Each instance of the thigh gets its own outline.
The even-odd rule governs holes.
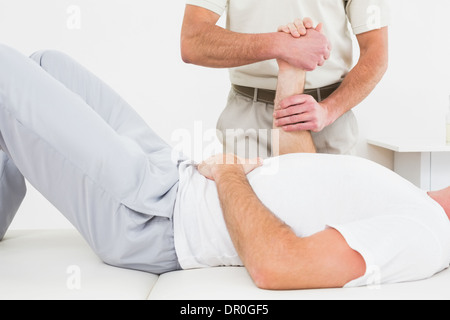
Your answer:
[[[179,155],[175,154],[170,146],[154,132],[136,111],[113,89],[103,81],[72,58],[61,52],[49,50],[34,53],[31,57],[50,76],[84,102],[77,104],[82,108],[89,106],[95,114],[86,110],[78,111],[81,117],[83,112],[90,113],[93,119],[97,115],[96,123],[89,127],[98,132],[100,127],[107,131],[109,136],[117,142],[99,142],[96,146],[107,146],[111,150],[108,157],[112,163],[117,163],[119,167],[111,168],[104,173],[104,178],[117,176],[123,182],[115,181],[109,185],[121,184],[121,187],[128,195],[124,203],[134,210],[154,215],[170,216],[172,212],[172,204],[176,196],[173,186],[178,181],[178,162],[183,160]],[[79,131],[80,137],[88,141],[93,137],[95,133],[84,134]],[[125,188],[128,179],[131,187]],[[89,143],[95,146],[95,138]],[[137,172],[126,173],[134,168]],[[121,161],[122,156],[131,156]],[[120,152],[121,147],[128,150]],[[136,165],[130,165],[134,161]],[[123,166],[128,161],[128,165]],[[70,125],[75,122],[71,121]]]
[[[119,94],[103,81],[72,58],[62,52],[51,50],[35,52],[31,57],[44,70],[55,79],[78,96],[90,107],[121,137],[130,139],[141,148],[144,152],[151,153],[156,150],[160,152],[164,151],[167,158],[171,157],[171,150],[167,144],[152,130],[142,118]]]
[[[177,165],[166,158],[166,148],[158,147],[150,153],[144,151],[134,140],[121,136],[84,101],[76,94],[49,75],[28,58],[5,46],[0,46],[0,118],[1,146],[27,180],[49,200],[71,221],[79,228],[84,229],[84,234],[88,234],[91,227],[102,223],[104,228],[110,230],[116,226],[118,216],[114,215],[121,204],[146,215],[149,219],[155,215],[171,218],[175,199],[178,180]]]

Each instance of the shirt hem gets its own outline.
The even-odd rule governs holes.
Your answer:
[[[354,27],[352,27],[353,33],[356,35],[362,34],[368,32],[381,29],[388,26],[389,25],[388,21],[382,21],[381,23],[375,26],[370,26],[367,24],[362,25]]]
[[[188,3],[187,4],[205,8],[221,16],[224,12],[226,8],[218,6],[218,5],[209,1],[205,0],[190,0],[186,2]]]

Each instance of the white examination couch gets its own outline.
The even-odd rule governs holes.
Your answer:
[[[101,262],[75,230],[38,230],[26,231],[10,230],[0,245],[0,299],[41,300],[184,300],[333,300],[355,299],[359,300],[398,299],[450,299],[450,270],[445,271],[425,281],[349,289],[304,290],[294,291],[268,291],[257,289],[244,268],[217,268],[174,272],[160,276],[112,267]]]

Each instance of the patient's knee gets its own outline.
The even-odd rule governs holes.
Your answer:
[[[45,51],[38,51],[34,53],[30,56],[30,60],[31,59],[40,65],[41,65],[41,61],[43,56],[45,53]]]
[[[41,50],[34,53],[30,56],[30,58],[41,66],[43,66],[44,62],[44,58],[47,59],[53,56],[63,55],[63,53],[53,50]]]

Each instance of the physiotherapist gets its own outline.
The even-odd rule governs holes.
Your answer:
[[[374,89],[386,72],[388,64],[388,6],[386,0],[271,0],[263,2],[259,0],[187,0],[181,36],[181,51],[183,60],[187,63],[214,68],[229,68],[232,86],[227,105],[217,123],[218,132],[227,152],[233,152],[243,157],[271,156],[272,146],[270,132],[275,121],[286,131],[311,131],[318,153],[352,154],[358,138],[358,125],[352,109],[362,102]],[[292,65],[308,71],[303,94],[288,97],[281,102],[281,110],[274,113],[274,101],[277,83],[278,67],[276,59],[282,59]],[[356,35],[360,53],[359,60],[354,65],[352,33]],[[226,29],[216,26],[220,18],[225,12],[228,16]],[[287,24],[299,33],[275,32]],[[314,32],[312,23],[323,23],[323,32]]]

